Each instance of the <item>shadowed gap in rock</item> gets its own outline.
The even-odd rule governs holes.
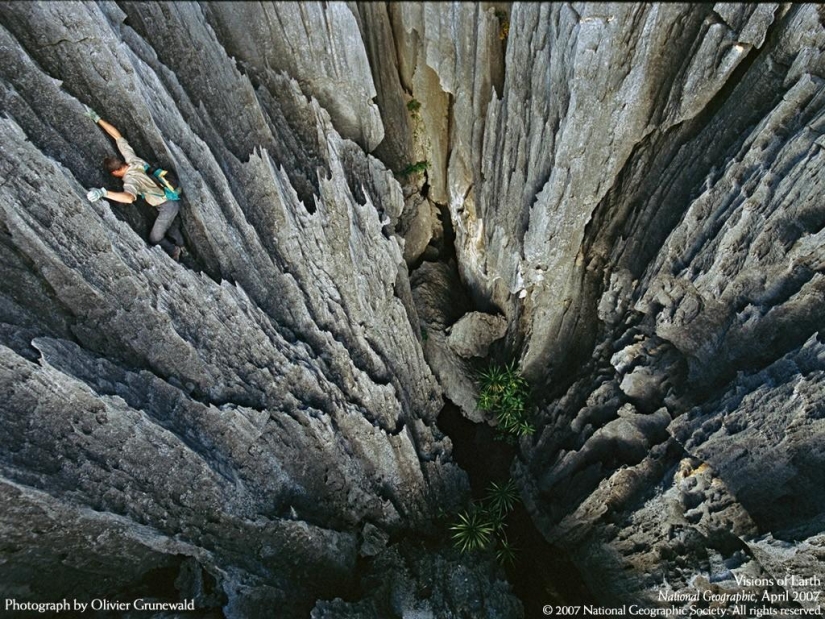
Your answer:
[[[524,606],[526,619],[542,617],[542,606],[549,604],[571,604],[594,603],[595,599],[585,585],[575,566],[562,550],[549,544],[538,531],[524,506],[520,502],[507,518],[507,538],[516,548],[515,563],[505,566],[507,577]],[[462,416],[458,408],[448,401],[438,418],[437,424],[440,430],[449,436],[453,443],[453,458],[468,474],[473,499],[480,500],[484,498],[491,483],[506,483],[510,478],[511,465],[517,454],[517,448],[495,439],[496,431],[490,425],[473,423]]]

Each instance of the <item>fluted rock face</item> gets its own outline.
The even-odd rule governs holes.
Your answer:
[[[276,605],[287,615],[305,616],[318,597],[338,595],[350,585],[365,523],[387,532],[424,526],[439,507],[458,503],[466,491],[466,475],[450,462],[450,444],[433,425],[442,404],[441,392],[422,355],[399,241],[382,233],[380,215],[397,219],[403,207],[402,191],[390,172],[336,132],[327,113],[286,74],[258,67],[257,86],[239,72],[199,5],[123,4],[2,4],[2,162],[3,348],[2,463],[3,593],[42,599],[126,594],[158,570],[171,570],[170,590],[183,567],[195,576],[181,580],[181,594],[235,616],[264,615]],[[150,219],[135,206],[85,202],[85,186],[108,185],[98,163],[113,148],[83,114],[82,101],[116,124],[142,156],[175,168],[187,193],[181,218],[195,270],[176,264],[139,238]],[[245,34],[228,22],[230,44]]]
[[[568,548],[606,601],[663,603],[661,593],[738,590],[737,576],[773,578],[786,572],[805,578],[821,573],[823,520],[822,485],[825,390],[822,360],[822,226],[825,216],[819,197],[823,187],[821,135],[825,109],[822,10],[815,6],[683,7],[662,5],[641,7],[555,8],[547,15],[549,31],[561,37],[547,54],[574,54],[568,62],[549,58],[549,80],[558,61],[568,72],[570,98],[565,111],[529,115],[531,127],[559,126],[541,139],[551,150],[532,151],[547,167],[547,182],[529,164],[526,168],[541,182],[528,192],[529,180],[517,187],[524,202],[502,201],[523,217],[524,236],[506,252],[488,252],[510,276],[512,294],[523,288],[524,300],[517,312],[525,335],[524,365],[535,377],[552,375],[567,391],[542,408],[544,430],[518,467],[533,512],[547,539]],[[525,122],[502,106],[519,91],[506,89],[497,126]],[[517,55],[519,12],[514,8],[510,54]],[[597,66],[599,71],[588,81],[571,72]],[[516,176],[505,166],[485,162],[503,178]],[[541,20],[544,12],[536,6],[521,17]],[[622,94],[629,80],[635,81],[632,99]],[[595,91],[577,94],[576,86],[587,82]],[[513,216],[495,212],[492,219],[513,222]],[[488,236],[492,247],[506,226]],[[606,36],[614,28],[631,38]],[[576,111],[590,110],[586,124]]]
[[[356,15],[345,3],[291,3],[279,6],[275,3],[241,3],[221,2],[203,6],[227,52],[248,67],[255,75],[267,69],[282,71],[297,78],[299,82],[330,114],[342,136],[355,140],[368,151],[373,151],[384,138],[384,130],[378,108],[371,100],[377,95]]]
[[[825,424],[823,133],[825,126],[825,14],[817,5],[760,4],[254,3],[7,3],[0,4],[0,386],[0,520],[2,593],[23,598],[181,596],[228,616],[367,617],[412,614],[515,617],[523,611],[489,561],[472,562],[450,550],[399,539],[434,532],[433,519],[467,499],[468,484],[435,422],[446,395],[473,421],[490,421],[476,408],[473,372],[490,356],[518,358],[537,395],[536,435],[523,438],[513,471],[534,524],[549,542],[569,553],[601,604],[665,604],[662,595],[765,590],[742,585],[742,578],[821,575],[825,561],[823,479]],[[116,125],[144,158],[176,170],[186,192],[180,219],[190,254],[181,265],[143,242],[154,215],[144,206],[85,201],[86,187],[115,186],[98,164],[114,147],[82,112],[85,103]],[[423,160],[427,172],[392,174]]]
[[[822,294],[822,129],[825,65],[822,8],[810,5],[572,4],[514,4],[510,10],[503,85],[483,105],[482,140],[471,152],[470,183],[448,172],[445,188],[455,230],[459,271],[477,302],[495,305],[509,317],[509,343],[541,398],[538,438],[522,441],[523,460],[514,467],[534,519],[548,540],[567,549],[604,602],[662,602],[658,591],[692,593],[704,587],[737,590],[736,578],[794,573],[807,578],[823,569],[821,481],[824,401],[821,358]],[[425,61],[447,92],[466,53],[458,35],[451,44],[436,35],[452,13],[434,3],[395,11],[400,31],[416,33],[428,50]],[[461,79],[465,96],[496,71],[492,68]],[[451,378],[444,390],[472,417],[473,408]],[[454,107],[449,118],[454,131],[467,122]],[[488,39],[479,31],[476,53],[481,55]],[[440,373],[450,365],[431,352]]]

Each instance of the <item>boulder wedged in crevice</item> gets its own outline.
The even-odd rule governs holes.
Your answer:
[[[487,415],[477,407],[477,388],[475,382],[475,374],[478,369],[478,360],[461,356],[448,345],[449,328],[474,309],[470,297],[463,291],[454,262],[424,262],[411,276],[412,293],[421,323],[422,347],[428,363],[437,377],[446,397],[460,408],[464,416],[475,422],[486,421]]]

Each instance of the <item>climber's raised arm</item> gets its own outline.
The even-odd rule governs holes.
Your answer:
[[[103,128],[106,133],[115,140],[122,138],[122,135],[117,128],[101,118],[94,110],[87,106],[86,107],[86,115],[90,117],[93,121]]]
[[[122,138],[122,136],[118,129],[103,119],[98,119],[97,124],[103,128],[106,133],[116,140]]]

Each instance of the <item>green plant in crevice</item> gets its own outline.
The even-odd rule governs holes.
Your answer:
[[[500,484],[493,482],[488,489],[485,501],[490,510],[501,514],[505,514],[513,510],[519,499],[518,492],[515,482],[510,478],[507,482]]]
[[[449,527],[453,532],[452,537],[457,548],[463,552],[482,549],[488,546],[494,529],[485,511],[471,507],[469,510],[459,513],[457,522]]]
[[[502,367],[493,364],[478,375],[479,395],[477,404],[479,409],[493,413],[498,421],[497,430],[502,434],[515,437],[532,435],[536,431],[530,419],[529,403],[530,393],[529,384],[517,370],[514,361]]]
[[[416,99],[414,98],[407,102],[407,109],[414,115],[419,111],[421,107],[421,103]]]
[[[400,176],[405,177],[415,174],[421,173],[427,170],[429,165],[425,159],[424,161],[420,161],[413,164],[410,164],[403,169],[399,174]]]
[[[463,553],[491,548],[500,564],[511,563],[515,560],[515,549],[508,539],[505,532],[507,515],[512,511],[519,500],[517,488],[513,479],[503,483],[491,483],[483,500],[479,502],[472,501],[470,507],[457,515],[458,519],[450,525],[454,546]]]
[[[495,534],[500,535],[506,527],[506,519],[507,513],[497,511],[484,507],[484,511],[487,521],[492,528]]]
[[[518,425],[516,429],[516,434],[519,436],[531,436],[535,434],[535,427],[528,421],[522,420]]]
[[[514,565],[517,549],[512,545],[503,533],[499,541],[498,549],[496,551],[496,558],[500,565]]]

